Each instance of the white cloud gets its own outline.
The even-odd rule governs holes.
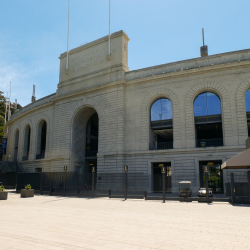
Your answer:
[[[46,37],[42,39],[35,38],[26,43],[26,47],[22,48],[23,41],[14,42],[6,37],[0,37],[0,91],[4,91],[5,97],[10,90],[10,80],[11,82],[11,101],[14,102],[16,98],[17,100],[23,107],[31,102],[32,88],[34,83],[40,91],[36,95],[37,99],[50,94],[56,91],[56,85],[57,85],[59,61],[56,56],[52,53],[54,48],[51,45],[50,49],[46,48],[50,43],[45,41]],[[55,47],[57,42],[53,41],[55,45]]]

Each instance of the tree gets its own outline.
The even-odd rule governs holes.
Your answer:
[[[0,91],[0,148],[1,148],[3,136],[3,130],[5,119],[6,100],[6,97],[4,96],[4,92]],[[10,103],[10,109],[12,115],[15,111],[15,103]],[[17,109],[19,109],[23,107],[19,104],[17,104]],[[1,154],[0,156],[0,161],[1,159]]]

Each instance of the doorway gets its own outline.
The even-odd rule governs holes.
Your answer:
[[[166,192],[172,192],[171,167],[171,162],[164,162],[160,163],[153,163],[152,170],[153,180],[153,192],[162,192],[163,190],[163,180],[162,176],[161,169],[163,166],[166,167],[167,173],[166,171],[165,178],[165,188]]]
[[[215,161],[201,161],[199,162],[200,180],[200,187],[204,187],[205,189],[205,174],[204,172],[206,166],[208,170],[208,187],[213,189],[213,193],[223,193],[223,173],[221,167],[222,162],[221,160],[217,160]]]

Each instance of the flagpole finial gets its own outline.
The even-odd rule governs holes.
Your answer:
[[[111,47],[110,32],[110,17],[111,7],[110,9],[111,5],[111,0],[109,0],[109,28],[108,43],[108,54],[107,59],[110,60],[111,60]]]

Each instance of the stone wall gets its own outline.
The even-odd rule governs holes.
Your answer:
[[[127,72],[127,36],[120,32],[113,36],[114,53],[111,57],[111,62],[107,57],[104,62],[104,70],[92,68],[87,72],[85,67],[82,72],[68,72],[64,70],[65,54],[61,54],[61,70],[60,81],[56,94],[46,97],[27,106],[15,114],[5,127],[5,134],[8,138],[7,154],[4,160],[13,160],[14,154],[14,140],[16,131],[19,130],[18,161],[31,172],[40,167],[45,171],[63,171],[63,166],[67,165],[69,171],[73,171],[76,159],[75,152],[80,150],[78,142],[84,136],[84,131],[75,126],[74,122],[78,113],[84,111],[80,120],[85,127],[91,110],[97,112],[99,120],[98,173],[105,173],[109,172],[122,173],[124,164],[129,165],[129,171],[151,175],[152,162],[171,162],[173,190],[178,191],[178,182],[185,178],[192,181],[193,189],[199,188],[199,160],[220,160],[224,161],[244,150],[247,137],[247,127],[244,94],[250,87],[250,50],[239,51],[199,58]],[[195,135],[193,105],[194,99],[203,91],[210,91],[218,95],[221,99],[224,146],[215,148],[195,148]],[[173,107],[173,128],[174,148],[169,150],[149,150],[150,136],[150,109],[153,102],[161,97],[171,99]],[[38,137],[38,125],[44,119],[47,123],[47,134],[45,159],[36,160]],[[31,128],[31,144],[29,157],[28,161],[23,161],[24,143],[24,130],[28,124]],[[103,38],[96,42],[71,52],[71,56],[82,53],[87,49],[88,53],[95,50],[95,43],[104,48],[107,44],[107,39]],[[147,187],[151,189],[152,182],[149,177]],[[116,67],[117,63],[124,66]],[[85,148],[82,148],[84,158]],[[226,182],[226,173],[223,181]],[[81,70],[81,66],[76,69]]]

